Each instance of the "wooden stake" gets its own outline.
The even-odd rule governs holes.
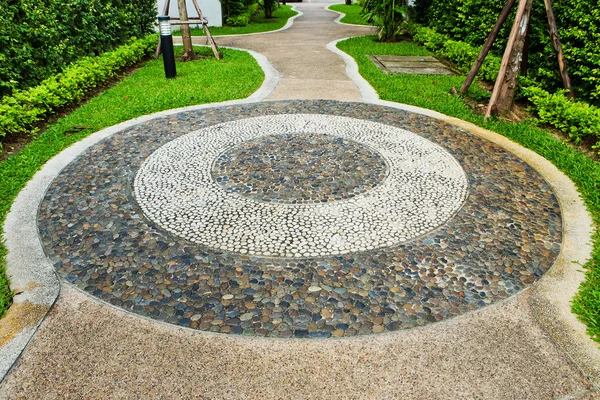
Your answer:
[[[512,107],[517,83],[517,79],[521,61],[525,35],[528,28],[530,13],[533,0],[519,0],[519,4],[507,46],[502,61],[501,65],[484,119],[487,120],[494,108],[501,113],[509,111]]]
[[[170,4],[170,0],[166,0],[165,5],[163,8],[163,12],[162,15],[164,16],[168,15]],[[161,52],[161,47],[160,36],[159,34],[158,44],[155,53],[155,59],[156,57],[157,59]]]
[[[217,46],[208,28],[207,24],[203,23],[203,28],[207,38],[207,40],[211,47],[214,55],[217,60],[220,60],[221,58],[220,54],[219,54]],[[193,0],[194,7],[195,7],[201,21],[205,20],[196,0]]]
[[[552,43],[555,50],[558,54],[558,59],[560,71],[563,83],[565,89],[569,90],[568,98],[575,99],[575,94],[568,73],[567,69],[566,62],[559,37],[556,22],[551,3],[551,0],[544,0],[549,26],[549,30]]]
[[[529,59],[530,39],[530,29],[527,29],[527,31],[524,40],[524,45],[522,59],[520,72],[521,76],[526,76],[528,72]]]
[[[467,76],[465,81],[460,89],[460,94],[465,94],[468,90],[483,63],[497,36],[501,28],[509,14],[516,0],[508,0],[499,16],[498,20],[488,37],[486,42],[481,51],[475,63]]]

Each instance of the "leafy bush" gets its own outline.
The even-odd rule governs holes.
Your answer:
[[[378,37],[380,41],[391,42],[396,42],[403,33],[404,35],[405,22],[407,21],[408,11],[406,0],[365,0],[363,11],[366,17],[367,21],[379,27]]]
[[[600,108],[594,107],[586,103],[573,101],[566,96],[567,90],[562,90],[552,95],[539,87],[527,87],[522,89],[533,105],[541,121],[549,124],[568,134],[570,138],[579,143],[584,136],[595,136],[597,141],[600,142]],[[594,146],[598,149],[600,146]]]
[[[437,55],[446,58],[454,64],[462,72],[468,72],[476,60],[480,50],[466,43],[452,40],[445,35],[438,33],[430,28],[420,26],[416,24],[412,24],[410,30],[414,40]],[[496,79],[500,67],[501,59],[492,55],[488,55],[479,71],[477,76],[484,80],[493,81]]]
[[[553,2],[553,6],[560,36],[572,81],[578,96],[596,105],[600,105],[600,23],[600,0],[581,1],[577,0],[562,0]],[[416,0],[416,8],[418,21],[453,39],[466,42],[478,48],[482,46],[505,4],[506,0]],[[543,1],[538,1],[533,4],[530,32],[529,76],[537,80],[541,86],[553,90],[562,88],[557,59],[548,34],[548,24]],[[507,41],[514,17],[509,17],[502,28],[492,50],[497,56],[501,56]]]
[[[29,131],[34,125],[59,108],[76,102],[82,99],[89,90],[106,82],[117,75],[118,71],[127,66],[133,65],[146,55],[151,54],[156,46],[157,38],[155,34],[142,39],[136,40],[113,51],[105,53],[98,57],[90,57],[84,58],[66,68],[63,72],[46,79],[39,85],[26,90],[15,90],[12,96],[4,97],[0,103],[0,138],[10,134],[20,133]]]
[[[259,7],[257,6],[258,0],[221,0],[222,10],[222,19],[224,25],[233,26],[244,26],[248,24],[251,18]]]
[[[0,97],[11,94],[15,89],[25,89],[36,85],[46,78],[60,71],[72,62],[84,56],[94,56],[110,50],[126,42],[133,36],[140,37],[153,31],[153,26],[156,16],[156,0],[105,0],[100,2],[95,0],[50,0],[42,1],[26,0],[16,1],[3,1],[0,7]]]
[[[233,27],[245,26],[249,24],[251,19],[258,10],[258,3],[253,3],[246,9],[247,10],[236,16],[231,16],[227,18],[226,23],[227,26],[235,26]]]

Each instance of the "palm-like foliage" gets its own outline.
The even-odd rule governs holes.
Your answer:
[[[379,41],[392,42],[396,42],[403,33],[404,24],[407,20],[408,12],[407,0],[366,0],[362,12],[368,22],[372,22],[380,28],[378,33]]]

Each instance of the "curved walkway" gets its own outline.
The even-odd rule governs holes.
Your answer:
[[[341,59],[326,48],[327,43],[337,39],[374,33],[373,27],[345,26],[331,21],[338,14],[324,9],[325,3],[313,2],[311,3],[295,3],[295,8],[304,14],[295,19],[291,28],[274,33],[234,36],[221,36],[216,39],[219,45],[235,47],[253,50],[266,56],[280,74],[280,83],[267,100],[293,99],[313,99],[360,100],[361,96],[355,84],[345,73],[345,64]],[[199,37],[194,39],[195,43],[204,44],[204,38]]]
[[[29,346],[0,387],[2,398],[517,398],[596,398],[595,354],[573,343],[558,343],[552,327],[569,317],[551,318],[566,309],[555,304],[579,278],[570,264],[574,259],[584,263],[587,216],[572,184],[547,161],[499,136],[446,117],[451,124],[421,114],[429,112],[382,102],[378,105],[332,101],[361,99],[357,85],[346,75],[344,61],[325,47],[337,38],[363,34],[371,28],[347,27],[331,23],[337,15],[323,10],[324,3],[298,4],[303,14],[288,31],[245,37],[218,38],[219,45],[247,48],[264,53],[281,75],[279,83],[268,99],[301,100],[206,106],[165,113],[126,124],[126,135],[115,129],[93,135],[88,145],[107,137],[69,165],[50,187],[40,210],[41,240],[61,279],[61,294]],[[261,224],[263,212],[283,210],[295,210],[281,221],[284,226],[303,211],[311,223],[266,229],[279,235],[258,236],[252,225],[240,235],[235,228],[224,234],[199,225],[198,212],[212,212],[203,219],[218,219],[223,227],[239,226],[235,209],[258,213],[254,223]],[[208,198],[170,199],[178,191],[174,184],[211,186]],[[392,223],[389,228],[351,233],[364,219],[385,225],[399,215],[406,221],[421,221],[414,226]],[[308,182],[287,180],[307,165],[319,167],[313,172],[323,183]],[[401,164],[404,171],[428,171],[427,183],[393,174]],[[266,149],[285,169],[268,169],[258,154]],[[346,168],[342,149],[353,156],[345,181],[327,180]],[[86,243],[87,229],[110,234],[111,240]],[[272,142],[280,130],[307,134],[307,141],[290,134],[285,141]],[[472,151],[483,151],[495,159],[493,169]],[[298,166],[284,156],[297,151],[299,157],[310,157]],[[338,231],[329,241],[317,239],[332,226]],[[166,210],[178,207],[174,216],[152,210],[157,203]],[[298,239],[293,232],[304,232],[307,226],[319,227]],[[413,185],[404,197],[396,195],[407,185]],[[315,239],[304,252],[303,238]],[[413,204],[429,204],[426,214]],[[180,157],[183,175],[173,166]],[[171,269],[152,268],[152,261]],[[398,158],[409,152],[412,162]],[[278,186],[264,186],[265,177]],[[365,209],[353,206],[371,200]],[[202,182],[204,171],[213,177]],[[401,236],[407,244],[393,242]],[[530,287],[555,262],[554,267]]]

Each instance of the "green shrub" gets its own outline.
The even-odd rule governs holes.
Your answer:
[[[412,24],[410,30],[414,40],[437,55],[445,58],[452,62],[462,72],[468,72],[476,60],[481,50],[466,43],[452,40],[445,35],[438,33],[432,29],[415,24]],[[496,79],[500,67],[501,59],[492,55],[488,55],[479,71],[477,76],[484,80],[493,81]]]
[[[239,27],[240,26],[245,26],[249,24],[252,18],[257,11],[259,6],[257,2],[247,7],[246,11],[238,15],[228,17],[226,21],[226,25],[231,26]]]
[[[563,0],[552,2],[558,26],[559,33],[572,82],[579,97],[595,105],[600,105],[600,28],[600,0],[581,1],[577,0]],[[507,1],[503,0],[416,0],[417,20],[454,40],[466,42],[478,48],[482,46]],[[530,30],[529,77],[534,78],[541,86],[550,90],[562,89],[562,81],[559,74],[557,57],[550,40],[544,2],[536,1],[533,5]],[[514,18],[510,16],[507,20],[501,30],[492,51],[497,56],[502,56]]]
[[[533,106],[541,121],[551,125],[568,134],[570,138],[579,143],[584,136],[594,136],[597,142],[600,142],[600,108],[595,107],[585,103],[570,100],[566,95],[567,91],[563,90],[553,94],[551,94],[540,88],[536,87],[527,87],[522,89]]]
[[[9,95],[16,89],[24,89],[37,85],[43,80],[58,72],[81,57],[98,55],[125,43],[133,36],[141,37],[153,31],[153,26],[156,16],[156,0],[105,0],[101,2],[94,0],[48,0],[42,1],[26,0],[16,1],[1,1],[0,10],[0,97]]]
[[[367,22],[372,23],[379,27],[378,35],[379,41],[391,42],[395,42],[399,40],[400,36],[405,33],[406,23],[408,15],[408,8],[406,0],[364,0],[364,5],[362,13],[365,15]]]
[[[251,17],[255,14],[258,7],[258,0],[221,0],[222,10],[222,21],[224,25],[233,26],[246,26],[250,21]]]
[[[16,90],[13,95],[3,98],[0,104],[0,138],[8,135],[30,131],[35,124],[43,120],[54,111],[67,105],[75,103],[83,98],[89,90],[102,84],[115,77],[120,69],[134,64],[146,55],[150,55],[156,46],[157,38],[155,34],[142,39],[135,40],[101,56],[84,58],[66,68],[63,72],[46,79],[40,85],[24,90]]]

